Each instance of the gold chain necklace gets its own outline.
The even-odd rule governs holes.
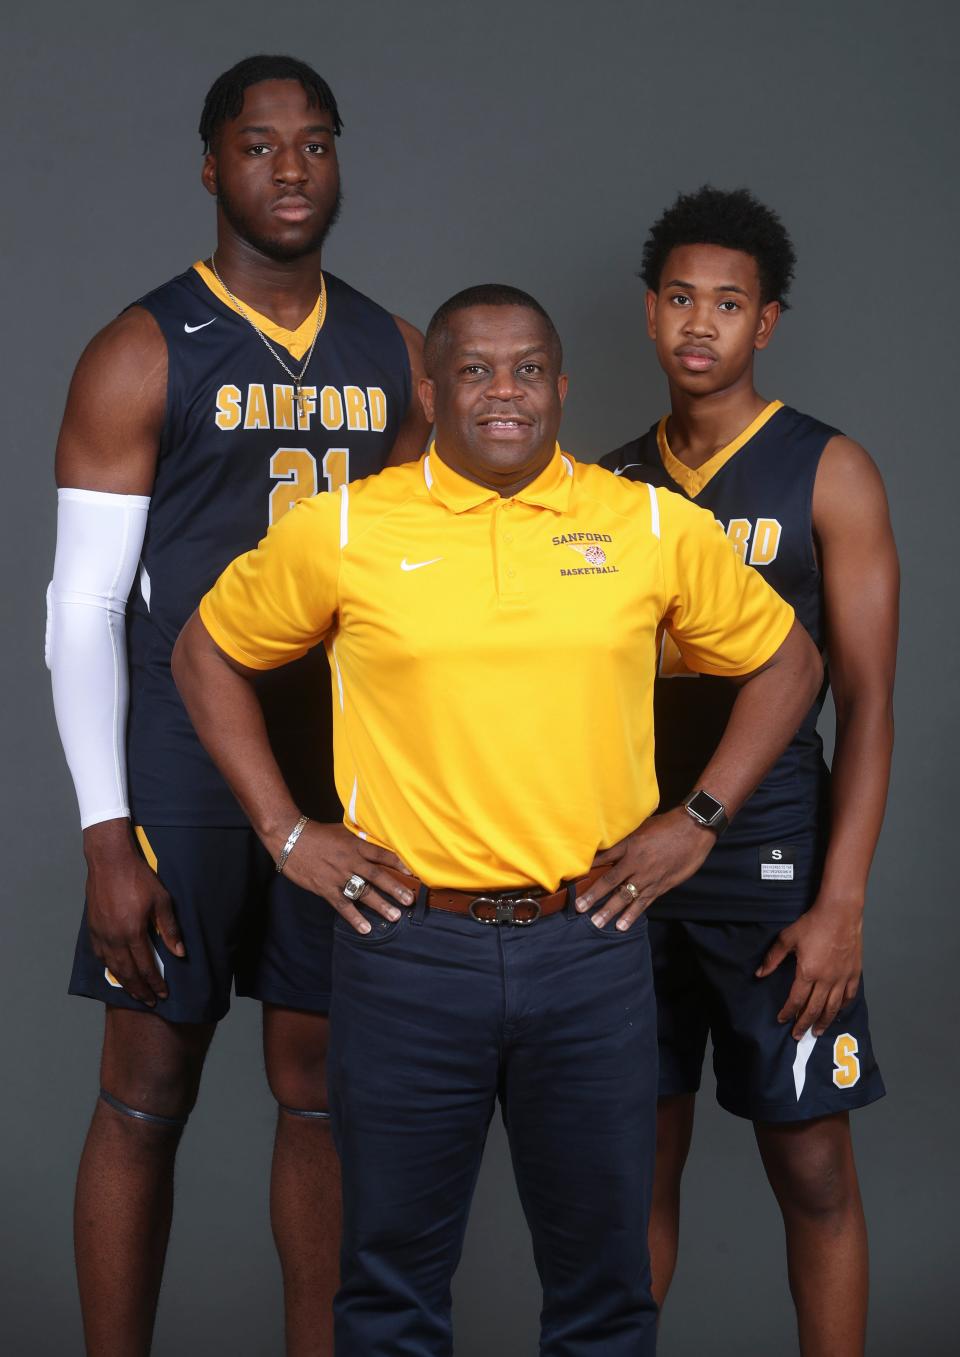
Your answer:
[[[294,385],[294,398],[298,407],[298,418],[302,423],[307,417],[306,403],[308,399],[301,389],[301,384],[310,362],[319,333],[325,319],[327,300],[325,278],[321,271],[320,290],[317,309],[317,320],[312,340],[299,374],[293,371],[280,356],[269,340],[223,281],[216,267],[215,252],[211,256],[211,267],[218,282],[238,312],[249,324],[275,359],[291,378]]]

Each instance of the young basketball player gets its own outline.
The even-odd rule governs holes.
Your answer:
[[[684,802],[716,827],[719,842],[697,875],[651,906],[650,925],[658,1006],[660,1073],[657,1164],[651,1234],[654,1291],[663,1302],[677,1257],[680,1181],[690,1143],[706,1038],[711,1035],[719,1102],[753,1123],[761,1158],[784,1218],[790,1279],[804,1357],[856,1357],[864,1349],[867,1300],[867,1240],[847,1114],[883,1096],[883,1084],[873,1055],[861,976],[861,932],[869,869],[882,822],[893,740],[892,697],[897,630],[898,566],[881,477],[865,449],[835,429],[757,392],[754,356],[768,346],[786,302],[796,256],[779,217],[744,190],[725,192],[706,187],[677,199],[649,232],[643,261],[648,331],[669,384],[670,411],[645,434],[603,459],[616,473],[668,487],[715,513],[737,552],[788,600],[826,657],[838,721],[832,775],[824,765],[817,725],[825,688],[775,768],[726,829],[723,807],[688,799],[699,770],[724,728],[736,691],[723,680],[689,673],[666,638],[656,693],[656,751],[662,810]]]

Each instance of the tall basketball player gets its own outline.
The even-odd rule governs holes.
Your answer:
[[[850,1135],[848,1112],[882,1097],[883,1087],[871,1046],[861,975],[861,931],[868,876],[883,817],[893,740],[892,699],[897,630],[898,566],[881,477],[865,449],[835,429],[756,392],[754,356],[768,345],[785,304],[796,256],[779,218],[745,191],[705,189],[679,198],[653,226],[643,254],[648,329],[669,384],[671,411],[643,436],[603,459],[616,473],[666,486],[714,512],[738,553],[786,598],[827,657],[838,723],[831,777],[816,728],[824,689],[786,753],[719,839],[699,874],[652,905],[649,928],[655,966],[661,1071],[656,1176],[651,1232],[654,1293],[663,1302],[677,1257],[680,1181],[689,1147],[707,1033],[712,1036],[718,1100],[728,1111],[752,1121],[762,1161],[784,1217],[790,1280],[804,1357],[857,1357],[864,1351],[867,1299],[867,1239]],[[662,808],[682,804],[709,820],[716,810],[688,796],[723,728],[736,692],[723,680],[690,674],[667,643],[656,691],[656,749]]]
[[[80,1166],[75,1213],[76,1255],[87,1350],[98,1357],[132,1357],[149,1351],[171,1215],[174,1160],[216,1024],[229,1008],[230,989],[262,1000],[267,1076],[279,1106],[271,1197],[273,1226],[285,1278],[287,1353],[299,1357],[332,1352],[330,1305],[337,1281],[340,1179],[326,1121],[325,1064],[332,910],[276,871],[196,737],[170,678],[169,655],[181,626],[227,563],[262,537],[299,499],[420,454],[428,429],[413,394],[421,369],[421,335],[322,268],[322,245],[340,206],[336,138],[342,126],[332,90],[310,67],[284,56],[244,60],[213,83],[202,112],[203,184],[217,202],[217,246],[211,256],[139,300],[91,341],[74,374],[57,451],[58,540],[49,604],[48,646],[59,729],[78,794],[88,872],[87,896],[70,989],[107,1005],[99,1096]],[[275,750],[308,813],[326,821],[341,818],[332,783],[328,701],[316,700],[328,667],[324,655],[306,658],[261,693]],[[345,877],[376,849],[345,849]]]

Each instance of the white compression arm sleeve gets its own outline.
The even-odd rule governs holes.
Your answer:
[[[47,591],[46,662],[51,672],[57,725],[78,798],[82,828],[109,819],[129,816],[125,746],[128,694],[125,617],[127,599],[134,580],[145,534],[149,498],[70,488],[58,490],[57,543],[53,579]]]

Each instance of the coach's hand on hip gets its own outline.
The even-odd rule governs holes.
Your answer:
[[[610,864],[607,870],[575,902],[581,913],[591,908],[605,896],[610,896],[590,921],[600,929],[615,917],[617,929],[627,930],[654,900],[688,878],[700,867],[717,840],[713,831],[697,823],[680,807],[664,814],[651,817],[619,843],[598,853],[594,860],[594,866]]]
[[[295,845],[283,865],[283,874],[299,885],[317,894],[332,905],[355,930],[367,934],[372,927],[356,907],[355,901],[360,901],[388,920],[394,921],[400,917],[400,909],[381,895],[376,886],[403,905],[412,905],[415,895],[382,870],[385,865],[404,873],[405,867],[395,854],[359,838],[340,823],[322,824],[310,821],[304,827]],[[349,882],[350,894],[343,893]]]

